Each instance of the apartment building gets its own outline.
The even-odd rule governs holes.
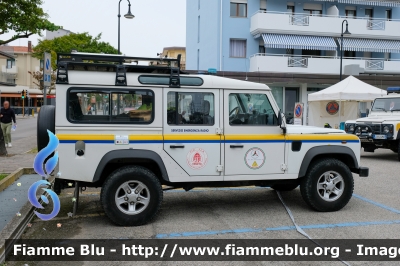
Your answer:
[[[309,77],[299,82],[286,81],[280,82],[270,81],[266,83],[271,87],[279,105],[289,119],[293,114],[294,102],[307,102],[307,95],[332,84],[316,82],[317,77],[339,75],[340,71],[342,32],[346,33],[343,37],[343,53],[342,68],[343,74],[359,76],[375,75],[381,78],[388,75],[400,75],[400,1],[394,0],[301,0],[295,1],[269,0],[187,0],[187,69],[201,71],[214,68],[223,73],[228,71],[232,72],[259,73],[260,77],[268,75],[301,75]],[[346,32],[346,20],[348,25]]]

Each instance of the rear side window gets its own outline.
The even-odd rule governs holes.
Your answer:
[[[109,90],[109,91],[98,89],[70,89],[68,92],[68,103],[67,118],[72,123],[110,124],[150,124],[154,119],[154,93],[149,90]]]
[[[210,93],[194,92],[168,92],[167,99],[167,121],[169,125],[214,125],[215,112],[214,105],[214,94]]]

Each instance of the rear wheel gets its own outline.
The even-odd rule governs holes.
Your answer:
[[[138,166],[127,166],[116,170],[108,177],[103,186],[101,192],[101,202],[106,214],[115,224],[123,226],[137,226],[145,224],[152,220],[156,215],[160,208],[163,196],[160,182],[154,174],[146,168]]]
[[[346,206],[352,196],[354,188],[354,182],[352,174],[347,165],[336,159],[322,159],[312,164],[307,172],[306,176],[302,179],[300,187],[302,196],[306,203],[312,208],[318,211],[324,212],[337,211]]]
[[[38,115],[37,122],[37,143],[38,151],[42,150],[44,148],[48,145],[49,141],[49,137],[47,131],[48,130],[55,134],[55,106],[47,105],[40,107],[40,111]]]

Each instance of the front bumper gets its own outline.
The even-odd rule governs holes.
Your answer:
[[[360,177],[368,177],[369,175],[369,168],[367,167],[360,167],[356,169],[352,169],[353,174],[354,173],[359,174]]]

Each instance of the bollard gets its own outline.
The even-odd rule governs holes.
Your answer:
[[[34,110],[32,108],[32,117],[34,117]]]

